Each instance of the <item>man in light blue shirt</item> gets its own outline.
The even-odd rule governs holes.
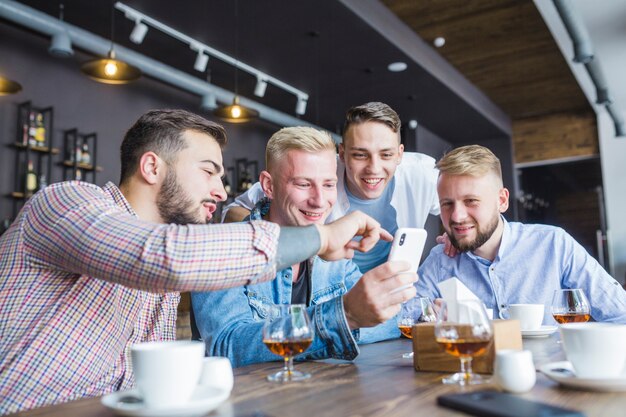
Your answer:
[[[486,148],[476,145],[458,148],[444,156],[437,164],[440,172],[437,186],[441,211],[441,220],[452,244],[461,253],[451,259],[443,253],[443,245],[435,246],[419,269],[420,280],[416,285],[419,294],[436,298],[441,296],[436,284],[451,277],[457,277],[489,307],[494,310],[494,317],[498,317],[500,310],[513,303],[542,303],[546,306],[543,324],[554,324],[550,309],[553,291],[564,288],[581,288],[589,300],[593,320],[626,323],[626,291],[570,235],[560,228],[546,225],[528,225],[506,221],[502,215],[509,206],[509,191],[503,187],[500,163],[496,156]]]
[[[235,366],[279,359],[264,346],[262,339],[263,322],[276,304],[305,304],[314,330],[314,340],[310,348],[296,359],[316,359],[331,358],[351,360],[358,355],[357,343],[378,341],[398,336],[397,325],[392,328],[377,325],[388,321],[398,313],[401,303],[415,296],[415,289],[409,284],[417,280],[416,272],[400,273],[410,268],[407,262],[387,262],[362,275],[355,264],[347,259],[330,263],[316,257],[279,271],[275,280],[266,284],[249,285],[232,290],[192,294],[192,303],[197,326],[206,344],[207,355],[228,356]],[[323,224],[337,200],[336,152],[333,140],[327,133],[304,127],[283,128],[269,139],[266,150],[266,170],[260,174],[260,183],[268,199],[259,201],[250,215],[251,220],[265,219],[281,225],[298,226]],[[408,283],[411,288],[392,293],[396,288]]]

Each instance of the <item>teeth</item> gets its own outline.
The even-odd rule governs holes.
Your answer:
[[[307,216],[312,217],[321,217],[322,214],[320,213],[316,213],[303,211],[301,212]]]
[[[364,178],[363,180],[367,183],[370,184],[376,184],[383,180],[381,178],[367,179]]]

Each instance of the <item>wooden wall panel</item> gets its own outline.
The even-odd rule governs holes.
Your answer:
[[[515,159],[516,163],[530,162],[580,156],[590,156],[599,154],[599,148],[595,113],[565,113],[515,120],[512,124]]]

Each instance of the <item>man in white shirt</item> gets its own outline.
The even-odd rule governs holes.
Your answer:
[[[379,102],[371,102],[348,109],[344,125],[343,142],[339,146],[337,202],[328,220],[332,221],[352,211],[359,210],[369,215],[378,221],[382,227],[392,234],[400,227],[412,227],[423,228],[429,213],[435,215],[439,215],[439,205],[436,187],[438,172],[433,158],[419,153],[404,153],[404,147],[400,142],[400,119],[396,112],[387,105]],[[238,221],[244,218],[259,200],[265,196],[258,182],[252,189],[237,198],[234,203],[225,208],[225,222]],[[390,242],[379,242],[372,250],[363,254],[355,254],[354,260],[363,274],[386,261],[390,250]]]

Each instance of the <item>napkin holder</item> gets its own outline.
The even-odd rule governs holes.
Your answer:
[[[460,359],[445,352],[435,340],[435,323],[420,323],[413,326],[412,330],[414,359],[414,367],[416,371],[456,372],[460,370]],[[473,372],[489,374],[493,373],[494,364],[496,351],[504,349],[522,349],[522,341],[520,324],[518,320],[492,320],[493,341],[487,351],[482,355],[473,358],[472,363]]]

